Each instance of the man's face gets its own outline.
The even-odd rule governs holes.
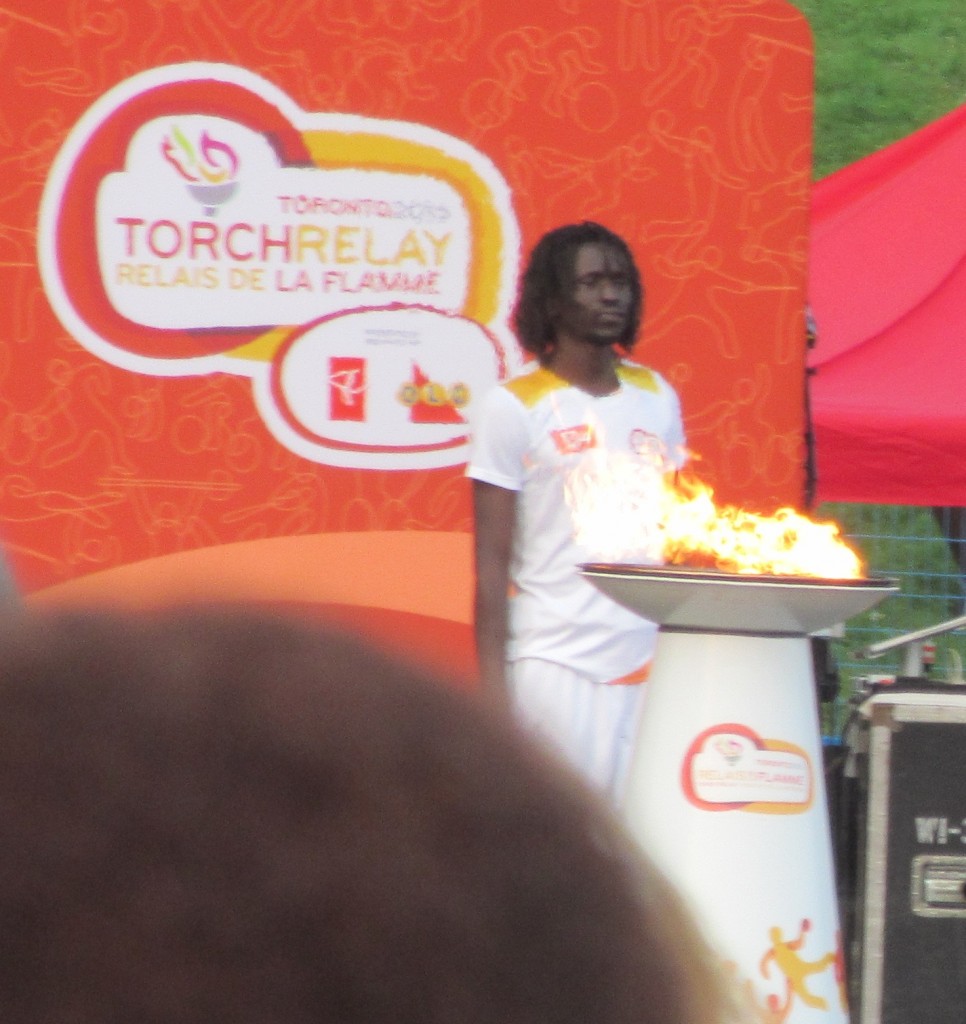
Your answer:
[[[570,298],[562,303],[556,321],[558,331],[581,341],[600,346],[610,346],[624,338],[633,302],[633,289],[631,268],[625,255],[618,249],[599,243],[586,243],[578,249],[575,257]]]

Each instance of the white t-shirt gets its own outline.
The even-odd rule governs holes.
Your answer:
[[[618,366],[619,390],[607,396],[593,397],[542,367],[514,379],[486,394],[474,422],[468,477],[518,492],[511,576],[509,660],[537,658],[565,665],[595,681],[613,681],[639,669],[652,657],[656,627],[610,600],[578,573],[578,564],[608,559],[576,540],[574,520],[566,497],[574,473],[605,471],[607,459],[635,460],[653,479],[684,461],[684,435],[678,396],[658,373],[625,361]],[[619,560],[654,561],[653,554],[637,552]]]

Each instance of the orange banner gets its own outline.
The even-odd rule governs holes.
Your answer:
[[[597,219],[629,239],[648,287],[644,334],[634,357],[659,369],[679,390],[699,473],[726,501],[763,508],[800,503],[804,488],[804,298],[811,117],[812,44],[804,18],[785,0],[750,0],[710,10],[662,0],[600,4],[353,3],[271,11],[256,3],[65,5],[58,0],[16,0],[5,9],[2,134],[8,182],[0,212],[3,286],[0,530],[18,583],[37,603],[104,600],[142,605],[191,597],[281,601],[335,612],[382,636],[465,672],[470,664],[471,518],[464,468],[469,417],[478,396],[523,365],[509,323],[521,256],[550,226],[581,219]]]

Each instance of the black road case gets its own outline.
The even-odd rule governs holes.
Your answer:
[[[948,686],[910,692],[878,692],[863,705],[867,751],[863,760],[856,902],[856,932],[851,960],[853,1019],[860,1024],[962,1024],[966,1019],[966,691]]]

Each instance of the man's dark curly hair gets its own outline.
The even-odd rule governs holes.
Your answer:
[[[626,353],[632,348],[639,328],[643,299],[643,285],[631,250],[621,237],[598,223],[588,221],[556,228],[545,234],[536,244],[522,276],[514,321],[521,347],[543,360],[553,349],[556,334],[553,307],[569,297],[574,285],[573,278],[574,266],[578,249],[585,244],[600,244],[618,251],[627,259],[633,292],[632,303],[627,328],[616,344]]]

